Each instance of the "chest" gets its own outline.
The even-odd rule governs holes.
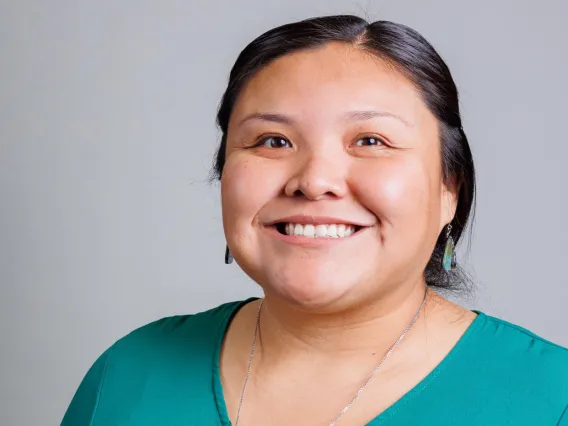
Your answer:
[[[429,366],[425,364],[416,364],[411,369],[400,366],[385,372],[381,371],[367,383],[368,376],[363,377],[359,374],[340,380],[333,372],[317,371],[308,371],[292,372],[286,375],[250,376],[243,394],[243,381],[237,372],[226,371],[222,378],[224,398],[230,418],[234,425],[240,408],[239,426],[259,425],[288,426],[292,424],[300,426],[328,425],[347,426],[357,426],[366,425],[377,419],[391,407],[400,401],[428,375]]]
[[[547,409],[547,398],[538,390],[511,388],[505,383],[498,383],[485,377],[481,373],[447,371],[443,368],[428,372],[418,366],[405,372],[393,371],[376,377],[337,421],[336,426],[456,426],[482,425],[503,426],[508,425],[523,426],[546,425],[557,426],[560,411]],[[324,377],[317,381],[307,373],[304,381],[292,376],[281,385],[276,385],[269,380],[265,384],[260,380],[251,378],[244,395],[239,426],[269,425],[274,426],[330,426],[349,403],[359,388],[352,383],[346,386],[332,384]],[[230,420],[234,426],[242,391],[242,381],[236,385],[227,383],[224,387],[225,401]]]
[[[540,389],[513,387],[485,376],[483,370],[476,373],[437,370],[398,398],[404,390],[392,382],[378,378],[374,387],[365,390],[361,396],[338,422],[336,426],[471,426],[476,425],[509,426],[556,426],[564,406],[552,406],[549,397]],[[159,378],[146,375],[142,381],[122,380],[114,386],[112,380],[107,382],[92,424],[96,426],[116,425],[121,426],[228,426],[233,425],[240,395],[240,386],[221,386],[221,381],[209,374],[200,381],[195,373],[179,381],[178,376],[160,374]],[[300,384],[290,379],[285,387],[268,386],[252,379],[245,395],[240,426],[328,426],[346,404],[351,392],[341,386],[331,387],[323,378],[319,381],[308,380]]]

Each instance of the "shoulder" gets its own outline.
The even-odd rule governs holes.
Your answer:
[[[142,326],[134,330],[120,339],[107,351],[112,358],[134,355],[139,358],[141,353],[158,353],[162,356],[167,356],[171,350],[175,353],[186,352],[197,353],[201,350],[210,351],[216,344],[222,340],[225,331],[234,314],[245,304],[252,299],[244,301],[229,302],[198,313],[165,317]]]
[[[568,404],[568,349],[552,342],[538,335],[523,327],[498,318],[480,313],[481,318],[477,325],[477,334],[481,337],[477,343],[483,355],[478,354],[481,360],[494,375],[512,386],[517,385],[528,387],[533,391],[540,391],[544,395],[548,395],[564,405]]]
[[[556,425],[568,406],[568,350],[541,337],[521,326],[479,312],[477,317],[447,357],[440,374],[444,379],[437,382],[440,387],[438,395],[446,394],[450,398],[455,398],[455,404],[462,404],[467,416],[472,419],[477,418],[479,424],[494,424],[486,420],[493,415],[502,416],[505,412],[512,424]],[[485,407],[482,412],[477,407]]]
[[[233,316],[246,301],[223,304],[215,308],[195,314],[166,317],[138,328],[119,340],[103,353],[91,367],[82,381],[64,417],[62,425],[93,424],[96,416],[98,424],[118,424],[118,419],[131,416],[146,418],[159,414],[164,419],[164,408],[172,420],[164,423],[173,424],[176,411],[176,403],[192,401],[196,406],[209,407],[209,411],[214,410],[210,397],[213,371],[216,367],[218,355],[225,331]],[[172,396],[164,399],[164,395]]]
[[[99,380],[107,387],[123,388],[127,382],[134,384],[142,380],[183,373],[189,376],[195,376],[214,367],[215,361],[220,350],[225,332],[235,313],[250,300],[226,303],[200,313],[165,317],[137,328],[118,340],[104,352],[96,362]]]
[[[491,337],[493,344],[497,344],[500,349],[505,351],[512,356],[516,355],[523,359],[529,361],[533,359],[544,360],[551,363],[555,366],[562,366],[568,369],[568,349],[544,338],[521,326],[512,323],[505,320],[481,313],[485,320],[481,326],[485,329],[485,333]]]

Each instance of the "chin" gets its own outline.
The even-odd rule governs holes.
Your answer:
[[[334,304],[348,293],[355,284],[351,285],[354,278],[352,274],[339,274],[332,271],[314,274],[299,271],[298,273],[290,274],[283,276],[273,277],[269,280],[270,284],[263,286],[266,293],[272,293],[278,297],[285,299],[289,303],[302,307],[313,309],[322,308]]]

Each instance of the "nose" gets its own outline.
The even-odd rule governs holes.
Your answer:
[[[299,164],[299,167],[294,175],[287,183],[285,187],[285,194],[290,197],[302,196],[309,200],[314,200],[341,198],[347,193],[348,187],[346,180],[347,164],[340,158],[340,154],[336,154],[334,158],[330,158],[314,153]]]

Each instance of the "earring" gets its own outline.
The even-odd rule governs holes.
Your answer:
[[[452,227],[450,223],[446,230],[446,242],[445,246],[443,259],[442,263],[444,270],[448,272],[454,270],[457,264],[456,257],[455,245],[453,237],[451,235],[451,231]]]
[[[226,246],[225,255],[225,264],[230,264],[232,263],[234,259],[229,249],[228,245]]]

